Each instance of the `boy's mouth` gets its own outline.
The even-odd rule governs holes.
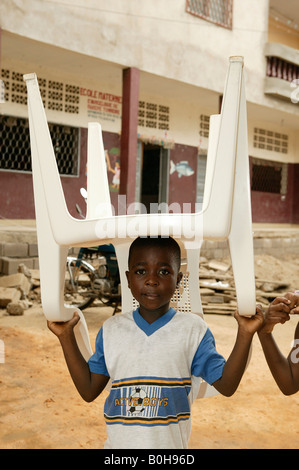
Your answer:
[[[144,292],[143,295],[148,298],[153,299],[157,298],[159,295],[155,292]]]

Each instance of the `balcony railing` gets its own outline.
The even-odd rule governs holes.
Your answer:
[[[284,45],[277,43],[267,43],[265,50],[265,54],[267,63],[266,68],[266,75],[264,91],[266,94],[281,98],[286,99],[295,104],[299,103],[299,51]]]
[[[278,57],[267,56],[267,69],[266,73],[267,77],[274,77],[282,79],[291,82],[299,79],[299,66]]]

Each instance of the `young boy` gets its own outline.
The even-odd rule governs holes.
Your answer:
[[[192,402],[196,396],[198,389],[194,384],[193,376],[202,378],[212,385],[222,394],[230,396],[235,392],[244,372],[253,335],[262,324],[262,313],[259,308],[253,317],[247,318],[234,314],[239,326],[235,345],[227,362],[216,350],[213,336],[206,324],[198,315],[182,313],[170,308],[170,300],[182,276],[180,272],[180,247],[173,238],[136,238],[130,247],[129,268],[126,273],[129,287],[140,307],[134,311],[111,317],[104,323],[96,339],[96,351],[87,363],[80,354],[73,333],[73,327],[78,321],[78,316],[65,323],[49,323],[50,328],[60,340],[72,378],[81,396],[87,401],[92,401],[102,392],[110,377],[111,389],[105,403],[104,415],[106,420],[108,437],[105,448],[141,448],[156,449],[187,448],[191,428],[190,411]]]
[[[295,314],[299,314],[299,292],[297,291],[294,293],[289,292],[283,297],[279,297],[275,298],[266,311],[265,316],[264,323],[258,334],[266,359],[272,374],[280,390],[286,395],[290,395],[296,393],[299,389],[299,357],[298,353],[299,337],[299,322],[296,326],[293,346],[287,358],[281,353],[272,335],[272,331],[277,323],[284,323],[290,319],[290,315]]]

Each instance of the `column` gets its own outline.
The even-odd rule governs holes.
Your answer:
[[[139,81],[140,71],[136,68],[123,69],[123,82],[122,105],[122,123],[121,132],[120,155],[120,162],[121,166],[120,177],[120,195],[126,195],[127,206],[135,201],[136,173],[137,147],[138,106],[139,100]]]

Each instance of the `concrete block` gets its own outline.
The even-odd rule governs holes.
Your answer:
[[[271,249],[272,247],[272,242],[271,238],[264,238],[263,241],[263,248],[267,250]]]
[[[272,248],[274,249],[278,248],[282,246],[282,239],[280,238],[273,238],[272,240],[271,238]]]
[[[291,242],[292,242],[291,238],[284,238],[283,241],[282,246],[283,244],[284,249],[287,249],[291,247]]]
[[[31,258],[18,258],[2,257],[2,273],[8,275],[13,274],[18,272],[18,268],[19,264],[23,263],[24,264],[29,268],[33,268],[33,259]]]
[[[37,257],[38,255],[38,245],[36,244],[30,244],[32,243],[28,244],[28,256],[31,257]]]
[[[30,290],[31,286],[31,284],[27,277],[22,273],[15,273],[17,274],[13,274],[6,276],[0,277],[0,287],[8,287],[13,288],[11,287],[17,288],[21,291],[22,297],[26,297],[28,294]]]
[[[10,257],[18,258],[27,256],[28,254],[28,244],[26,243],[5,243],[3,246],[3,256]]]
[[[217,247],[218,249],[227,250],[228,248],[228,242],[225,240],[221,240],[223,241],[218,241],[218,245]]]
[[[262,248],[263,246],[263,239],[261,238],[255,238],[253,242],[254,246],[254,248]]]
[[[225,250],[221,249],[218,248],[214,250],[213,254],[213,258],[217,259],[221,258],[220,259],[225,257],[224,251]]]
[[[217,248],[217,242],[213,240],[204,240],[203,244],[204,244],[205,249],[208,249],[215,250],[213,249]]]
[[[70,247],[69,250],[68,255],[73,256],[78,256],[80,249],[79,247]]]
[[[7,305],[12,302],[16,302],[20,299],[21,295],[21,293],[18,289],[14,288],[4,287],[0,287],[0,307],[5,309]]]

